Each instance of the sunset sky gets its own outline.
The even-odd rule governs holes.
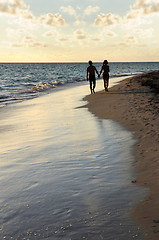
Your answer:
[[[159,61],[159,0],[0,0],[0,53],[0,62],[84,62],[91,59],[95,62],[99,62],[106,58],[110,61]]]

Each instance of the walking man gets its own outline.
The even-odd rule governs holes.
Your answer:
[[[89,65],[87,69],[87,80],[89,80],[90,84],[90,88],[91,94],[94,93],[95,93],[96,81],[95,74],[96,72],[99,77],[99,74],[95,66],[94,67],[92,61],[87,62],[89,63]]]

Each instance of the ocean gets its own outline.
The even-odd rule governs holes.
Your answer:
[[[1,138],[0,157],[0,239],[11,240],[79,240],[83,239],[90,240],[99,240],[103,239],[112,240],[144,240],[146,236],[142,229],[135,223],[130,214],[131,208],[147,196],[148,189],[137,186],[131,182],[136,179],[137,174],[134,164],[136,160],[133,154],[136,141],[133,134],[116,122],[97,118],[85,108],[80,108],[87,103],[82,100],[84,96],[90,93],[88,83],[85,79],[87,63],[23,64],[1,64],[1,97],[0,140]],[[125,77],[144,72],[158,69],[158,63],[110,63],[110,69],[111,73],[110,84],[114,84]],[[97,90],[102,90],[103,82],[98,79]],[[101,64],[96,62],[96,68],[100,70]]]
[[[0,107],[4,107],[6,104],[11,103],[22,101],[33,98],[37,97],[45,93],[58,90],[78,84],[86,83],[86,69],[88,65],[87,63],[0,63]],[[109,63],[110,69],[110,78],[118,77],[122,77],[135,75],[141,73],[159,69],[159,62],[121,62],[117,63],[111,62]],[[99,72],[103,63],[95,63],[97,69]]]

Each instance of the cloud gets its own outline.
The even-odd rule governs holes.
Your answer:
[[[26,9],[27,7],[23,1],[24,0],[13,0],[9,2],[5,2],[5,1],[1,3],[0,1],[0,13],[10,14],[14,15],[17,14],[18,10],[21,9]]]
[[[26,5],[23,0],[12,0],[11,3],[12,1],[12,5],[16,8],[26,8]]]
[[[106,34],[107,36],[112,37],[116,37],[118,35],[116,33],[111,31],[107,31]]]
[[[20,29],[16,28],[18,29],[6,28],[7,37],[10,39],[12,39],[16,40],[23,37],[23,36],[25,32],[23,29]]]
[[[50,26],[62,26],[66,25],[66,22],[65,21],[60,14],[56,13],[58,14],[47,13],[49,14],[42,15],[39,19],[41,24],[44,24]]]
[[[103,36],[105,40],[105,37],[115,37],[118,35],[116,33],[111,31],[107,29],[105,31],[104,29],[101,33],[101,38]]]
[[[140,29],[136,30],[136,32],[140,38],[143,38],[144,40],[148,38],[153,38],[154,29],[152,28],[148,28],[150,29]]]
[[[12,48],[13,47],[17,48],[24,47],[24,44],[19,43],[16,43],[12,44]]]
[[[136,1],[132,7],[131,8],[129,12],[126,17],[128,19],[134,19],[138,17],[139,16],[154,14],[159,13],[159,0],[136,0]]]
[[[77,19],[74,23],[74,26],[85,25],[86,24],[85,21],[81,20],[83,21],[81,21]]]
[[[61,10],[62,11],[69,14],[70,15],[74,15],[75,17],[76,13],[76,12],[73,7],[69,5],[70,6],[66,7],[63,6],[60,8]]]
[[[48,46],[44,43],[36,41],[34,41],[29,44],[27,45],[30,47],[41,47],[39,48],[43,47],[44,48]]]
[[[12,47],[20,48],[18,47],[46,47],[48,46],[44,43],[37,41],[31,36],[26,36],[18,43],[14,43],[13,42]]]
[[[107,13],[109,14],[103,14],[97,15],[99,16],[95,19],[94,24],[94,25],[99,26],[110,26],[115,24],[119,24],[121,20],[119,16],[111,13]]]
[[[82,30],[82,29],[78,29],[73,33],[75,34],[75,38],[79,40],[83,40],[86,39],[86,35],[85,31]]]
[[[0,13],[15,15],[17,15],[23,18],[23,19],[34,20],[32,19],[37,20],[36,22],[40,21],[41,24],[44,24],[50,26],[62,26],[66,24],[65,20],[63,19],[61,15],[57,13],[55,14],[50,13],[43,15],[36,19],[36,18],[31,12],[24,2],[23,0],[12,0],[8,2],[8,0],[7,1],[3,0],[3,2],[0,2]]]
[[[29,11],[27,10],[20,10],[20,15],[25,19],[30,19],[30,20],[34,19],[34,15]]]
[[[141,10],[137,10],[131,9],[126,16],[126,19],[135,19],[136,18],[140,15],[142,15],[142,11]]]
[[[136,32],[135,36],[133,33],[129,34],[127,34],[123,37],[122,41],[118,42],[112,45],[114,46],[118,47],[116,46],[130,47],[135,49],[135,47],[146,47],[147,43],[145,40],[144,35],[141,37],[140,33],[141,35],[142,31],[145,32],[142,30],[140,31],[139,29],[138,33]],[[143,40],[144,37],[144,42]]]
[[[84,14],[86,15],[90,15],[90,14],[98,12],[100,8],[98,6],[92,7],[94,6],[89,6],[85,9]]]
[[[61,42],[65,42],[69,40],[66,38],[61,38],[59,39]]]
[[[102,40],[99,38],[92,38],[92,39],[94,42],[98,42]]]
[[[51,37],[55,35],[52,31],[47,31],[49,32],[44,33],[44,37]]]
[[[128,45],[136,44],[137,42],[136,37],[132,35],[126,35],[125,37],[125,41],[124,42]]]
[[[143,14],[147,15],[145,14],[159,13],[159,1],[157,0],[154,1],[150,0],[152,1],[142,0],[137,0],[134,5],[133,8],[140,9],[144,10],[143,11]]]
[[[5,2],[5,0],[1,3],[0,1],[0,13],[3,14],[7,14],[17,16],[19,16],[25,19],[32,20],[35,18],[33,14],[31,13],[29,9],[25,4],[23,1],[24,0],[14,0],[7,2]]]
[[[81,23],[81,21],[80,20],[76,20],[74,23],[75,26],[79,26]]]

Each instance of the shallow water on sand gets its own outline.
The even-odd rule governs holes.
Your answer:
[[[126,130],[119,124],[110,120],[102,120],[97,118],[85,108],[76,108],[84,104],[80,97],[88,94],[88,86],[80,86],[78,87],[61,91],[15,105],[9,106],[2,111],[0,123],[1,128],[0,135],[1,139],[0,160],[0,187],[1,191],[0,198],[0,239],[16,239],[20,240],[25,239],[77,240],[86,239],[93,240],[104,239],[111,240],[144,239],[144,234],[132,220],[129,212],[132,207],[146,195],[146,190],[131,183],[136,177],[135,169],[132,166],[135,160],[132,154],[132,152],[135,141],[132,134]]]

